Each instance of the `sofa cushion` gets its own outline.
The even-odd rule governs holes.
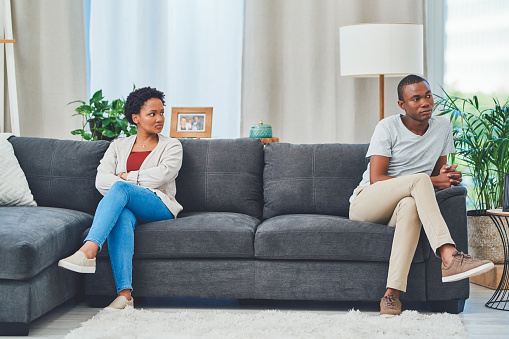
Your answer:
[[[67,208],[93,214],[102,196],[95,188],[95,179],[99,162],[109,145],[108,141],[78,141],[23,137],[11,137],[9,140],[13,146],[15,154],[24,172],[33,195],[39,206]]]
[[[260,221],[253,217],[241,214],[222,212],[195,212],[180,214],[177,219],[168,220],[138,225],[135,229],[135,258],[156,258],[160,259],[171,258],[244,258],[253,257],[253,243],[255,230]],[[108,248],[106,243],[97,257],[103,257],[108,255]],[[83,238],[88,234],[88,230],[84,233]]]
[[[261,259],[306,260],[342,260],[384,262],[389,261],[394,231],[393,227],[372,223],[349,220],[343,217],[322,215],[312,215],[300,214],[298,215],[288,215],[275,217],[264,221],[258,228],[255,237],[255,257]],[[419,242],[413,262],[423,262],[424,260],[421,242]]]
[[[263,143],[258,139],[243,138],[231,140],[226,139],[218,140],[182,139],[183,153],[183,164],[176,180],[177,190],[176,200],[184,207],[183,212],[199,212],[203,211],[224,212],[232,212],[246,214],[258,218],[262,217],[263,197],[262,184],[263,162]]]
[[[2,175],[0,178],[0,206],[35,206],[37,205],[30,190],[25,176],[14,153],[12,145],[4,138],[0,136],[0,172]]]
[[[354,189],[359,183],[367,165],[366,157],[367,145],[363,144],[325,144],[305,145],[278,143],[269,143],[265,149],[264,190],[264,201],[263,218],[269,218],[280,215],[300,213],[334,215],[348,217],[349,199]]]
[[[92,216],[82,212],[65,209],[45,207],[0,207],[0,279],[8,279],[25,280],[34,276],[60,259],[73,253],[81,245],[81,233],[92,224]]]

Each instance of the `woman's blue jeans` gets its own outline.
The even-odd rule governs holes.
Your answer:
[[[138,224],[175,218],[167,207],[157,195],[148,189],[122,181],[117,181],[103,198],[98,205],[91,228],[85,241],[92,241],[98,245],[100,251],[107,238],[110,259],[117,292],[126,289],[132,289],[132,260],[134,252],[134,229]]]

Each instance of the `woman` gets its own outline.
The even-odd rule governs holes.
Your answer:
[[[178,140],[160,135],[164,124],[164,94],[153,88],[147,87],[137,89],[128,96],[125,106],[125,116],[129,123],[137,125],[137,135],[118,139],[111,143],[99,165],[96,180],[96,188],[104,196],[98,205],[91,228],[82,246],[75,254],[59,261],[57,266],[81,273],[95,273],[97,251],[101,250],[103,244],[107,238],[111,264],[118,296],[107,308],[112,309],[122,309],[129,305],[134,307],[134,301],[131,295],[132,287],[132,259],[134,251],[134,229],[137,224],[175,218],[183,207],[175,200],[176,188],[175,181],[182,162],[182,146]]]

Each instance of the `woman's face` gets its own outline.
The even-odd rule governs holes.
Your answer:
[[[164,107],[161,100],[157,98],[152,98],[147,100],[141,108],[139,113],[132,116],[133,122],[137,124],[138,131],[142,130],[148,133],[160,133],[163,128],[165,119],[164,116]]]

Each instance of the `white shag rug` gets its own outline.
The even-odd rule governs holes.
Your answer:
[[[419,338],[464,338],[468,336],[459,316],[445,313],[421,314],[416,311],[404,311],[401,316],[389,318],[366,314],[356,310],[352,310],[345,314],[330,314],[296,311],[261,311],[244,313],[223,311],[194,311],[158,312],[128,307],[121,311],[101,311],[91,319],[85,322],[77,329],[71,331],[65,338],[172,338],[293,338],[400,338],[404,337]]]

